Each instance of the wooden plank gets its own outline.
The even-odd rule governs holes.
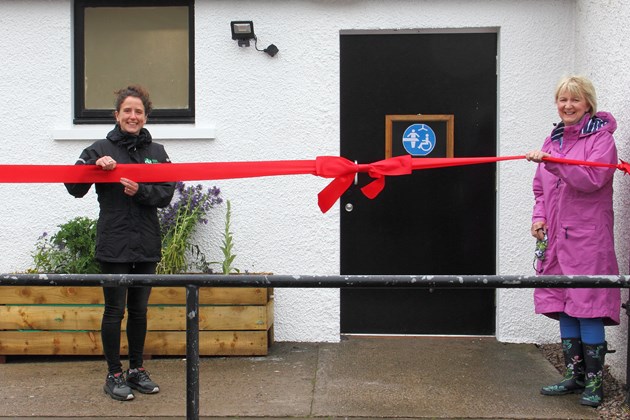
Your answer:
[[[218,287],[203,287],[199,289],[199,304],[232,304],[255,305],[263,305],[267,303],[271,291],[266,288],[240,288]],[[186,289],[182,287],[157,287],[152,290],[150,301],[151,304],[185,304],[186,300]]]
[[[102,306],[72,306],[38,305],[22,306],[6,305],[0,307],[0,330],[100,330],[103,311]],[[199,306],[199,330],[267,330],[273,319],[273,303],[271,300],[267,305],[259,306]],[[182,306],[149,306],[147,316],[148,330],[186,330],[186,308]],[[124,329],[126,325],[126,318],[122,324]]]
[[[7,306],[0,306],[0,330],[100,330],[100,327],[103,310],[103,306],[61,306],[41,305],[19,306],[5,305]]]
[[[0,333],[0,355],[102,355],[100,334],[92,332],[28,332],[6,331]],[[262,356],[268,353],[268,331],[201,331],[199,337],[199,351],[201,356]],[[145,344],[145,354],[152,356],[168,355],[175,356],[186,356],[186,331],[175,331],[173,332],[148,332]],[[123,332],[121,350],[121,354],[127,355],[127,340]]]
[[[102,287],[31,286],[3,286],[0,292],[0,304],[103,304]],[[199,295],[199,304],[227,304],[262,305],[266,303],[272,293],[272,289],[262,288],[247,288],[201,287]],[[185,304],[186,289],[182,287],[153,287],[150,299],[150,304]]]
[[[274,307],[270,301],[267,305],[259,306],[200,306],[199,311],[199,330],[267,330],[269,327],[268,315],[269,311],[268,306]],[[153,306],[149,307],[148,320],[148,330],[186,330],[186,307],[179,307]]]
[[[266,317],[267,325],[271,326],[274,325],[275,321],[274,313],[275,313],[274,309],[274,305],[275,301],[273,297],[273,295],[270,300],[268,305],[266,305],[267,312]]]
[[[78,303],[89,304],[96,304],[103,303],[102,288],[98,287],[78,287],[34,286],[3,286],[0,292],[0,304],[74,304]]]
[[[266,355],[268,351],[268,338],[267,331],[227,331],[223,332],[215,331],[200,331],[199,336],[199,351],[200,355],[220,355],[224,356],[239,355]],[[159,355],[186,355],[186,339],[185,332],[181,332],[154,332],[148,333],[145,346],[145,354],[154,356]]]

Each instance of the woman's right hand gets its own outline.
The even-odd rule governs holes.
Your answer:
[[[552,156],[548,153],[544,152],[540,150],[535,150],[527,153],[526,152],[525,158],[529,161],[533,161],[538,163],[542,162],[544,157],[548,157]]]
[[[546,222],[542,221],[540,221],[532,224],[531,231],[532,236],[539,240],[543,240],[547,232]]]
[[[108,156],[104,156],[96,160],[95,164],[100,167],[104,170],[112,170],[116,168],[116,162],[112,157]]]

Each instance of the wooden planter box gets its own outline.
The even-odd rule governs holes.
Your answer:
[[[101,287],[5,286],[0,291],[0,356],[13,355],[102,355],[100,329],[103,310],[103,296]],[[273,340],[273,289],[263,288],[225,288],[203,287],[199,289],[199,354],[203,356],[243,356],[266,355]],[[171,355],[186,355],[186,289],[182,287],[153,287],[149,303],[148,316],[148,329],[145,346],[146,356]],[[124,330],[121,342],[121,354],[126,355],[128,350]],[[126,325],[126,318],[122,325],[123,331]]]

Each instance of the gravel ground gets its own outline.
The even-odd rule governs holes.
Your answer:
[[[623,384],[610,375],[608,371],[608,366],[605,366],[604,387],[604,399],[601,405],[597,409],[600,419],[630,419],[630,408],[625,402],[626,396],[626,392]],[[552,344],[540,345],[539,348],[543,354],[558,370],[563,375],[565,369],[561,346],[558,342],[559,344]]]

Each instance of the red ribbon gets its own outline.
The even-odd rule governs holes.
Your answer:
[[[336,178],[318,194],[318,204],[322,212],[327,212],[341,196],[351,185],[357,172],[366,172],[375,180],[361,189],[364,194],[369,198],[373,199],[381,192],[384,187],[384,177],[388,175],[403,175],[412,173],[412,158],[408,155],[402,156],[379,161],[369,164],[356,164],[344,158],[338,157],[318,157],[316,161],[316,175],[329,178]]]
[[[586,166],[596,167],[600,167],[613,168],[621,170],[626,175],[630,173],[630,164],[620,159],[620,164],[615,164],[600,162],[593,162],[576,160],[554,157],[544,157],[543,160],[553,162],[566,164]]]
[[[315,160],[306,160],[302,161],[270,161],[248,162],[175,163],[165,164],[118,164],[114,171],[105,171],[95,165],[0,165],[0,183],[117,183],[122,178],[126,178],[139,182],[161,182],[226,179],[256,177],[279,175],[310,174],[315,174],[314,166]]]
[[[360,189],[368,198],[373,199],[383,190],[386,176],[411,174],[413,170],[427,169],[495,162],[506,160],[523,159],[525,156],[491,157],[463,158],[412,158],[409,154],[367,164],[356,164],[342,158],[317,158],[317,175],[325,177],[335,177],[335,180],[318,194],[318,203],[320,208],[324,213],[333,205],[350,186],[357,172],[366,172],[375,180]],[[328,159],[335,159],[333,162]]]
[[[409,154],[366,164],[357,164],[342,157],[330,156],[322,156],[312,160],[267,161],[192,163],[150,164],[119,164],[114,171],[105,171],[95,165],[0,165],[0,183],[117,183],[124,177],[139,182],[164,182],[226,179],[271,176],[308,174],[335,179],[318,194],[318,203],[322,212],[327,212],[351,185],[357,173],[367,173],[374,180],[360,189],[370,199],[374,198],[384,189],[386,176],[395,176],[411,174],[415,170],[499,162],[509,160],[524,159],[524,156],[457,158],[412,158]],[[622,160],[617,164],[572,160],[552,157],[548,157],[543,160],[567,164],[587,166],[616,168],[630,174],[630,164]]]

